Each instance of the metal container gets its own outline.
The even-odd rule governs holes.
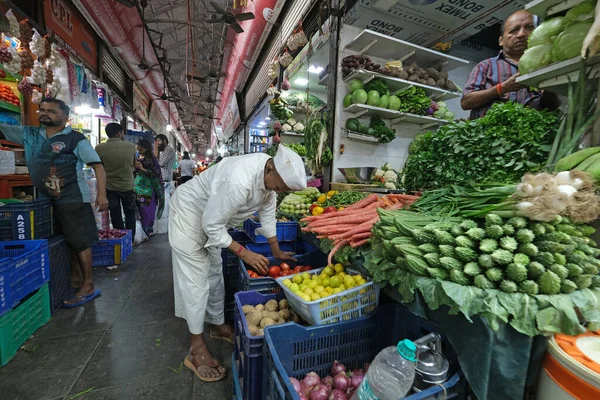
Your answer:
[[[350,168],[337,168],[343,175],[348,183],[370,183],[377,169],[376,167],[354,167]]]
[[[24,149],[20,148],[14,148],[10,150],[14,153],[15,161],[15,165],[20,166],[25,166],[26,164],[26,160],[25,153]]]
[[[418,361],[415,373],[415,379],[413,385],[414,391],[422,391],[432,386],[444,383],[448,379],[449,365],[448,359],[441,353],[441,337],[436,333],[431,333],[413,342],[418,347]]]

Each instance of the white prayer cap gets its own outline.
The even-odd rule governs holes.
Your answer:
[[[303,160],[298,154],[281,144],[278,145],[278,150],[274,158],[275,167],[278,173],[287,186],[292,190],[296,191],[305,189],[307,187],[306,182],[306,174]]]

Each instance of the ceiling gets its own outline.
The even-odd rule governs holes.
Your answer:
[[[213,6],[206,0],[149,0],[146,8],[140,7],[150,37],[153,42],[159,61],[166,72],[167,80],[167,94],[174,97],[173,102],[178,108],[182,121],[195,149],[202,150],[210,145],[210,135],[213,115],[217,112],[216,108],[220,106],[217,89],[222,76],[221,72],[227,27],[224,23],[208,23],[204,21],[215,14]],[[223,8],[233,5],[231,0],[213,0]]]

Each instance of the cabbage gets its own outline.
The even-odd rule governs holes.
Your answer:
[[[561,61],[568,60],[580,55],[583,45],[584,40],[592,25],[591,21],[587,23],[579,23],[568,27],[561,33],[557,37],[554,43],[553,52],[553,61]]]
[[[565,27],[564,24],[564,17],[556,17],[545,22],[540,25],[533,31],[528,40],[528,44],[530,48],[537,46],[541,44],[545,44],[552,43],[553,38],[563,31]]]
[[[568,11],[565,16],[565,22],[566,26],[582,22],[586,22],[593,21],[595,13],[596,0],[589,0],[579,4]]]
[[[523,75],[528,73],[539,69],[553,62],[553,58],[552,54],[553,48],[553,44],[543,44],[537,46],[528,48],[520,59],[519,62],[519,73]]]

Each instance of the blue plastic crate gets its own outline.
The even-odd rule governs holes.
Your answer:
[[[320,250],[309,243],[302,241],[295,241],[293,242],[284,242],[279,244],[280,250],[288,252],[292,252],[296,254],[301,255]],[[266,257],[272,257],[272,254],[270,246],[268,243],[254,243],[244,246],[249,250],[256,253],[260,254]]]
[[[92,246],[92,261],[94,267],[103,266],[119,265],[125,262],[126,258],[132,253],[132,234],[130,230],[127,230],[127,234],[119,239],[107,239],[101,240]]]
[[[0,316],[6,313],[19,304],[19,302],[29,294],[38,289],[50,279],[48,241],[46,240],[34,240],[30,241],[10,241],[0,242]]]
[[[274,299],[278,301],[286,297],[281,293],[265,294],[251,291],[236,293],[235,298],[236,303],[235,310],[235,319],[234,332],[235,336],[234,345],[234,363],[237,367],[241,391],[241,399],[246,400],[262,400],[262,383],[264,340],[263,336],[255,336],[251,335],[242,308],[245,305],[252,305],[265,304],[270,300]]]
[[[51,309],[52,315],[62,306],[64,301],[71,293],[71,275],[70,270],[71,258],[71,254],[65,239],[63,235],[54,235],[48,239],[49,256],[50,264],[50,280],[49,285]]]
[[[239,377],[239,373],[236,366],[235,353],[232,353],[232,370],[233,388],[233,392],[232,399],[235,400],[243,400],[241,392],[242,393],[240,385]]]
[[[252,278],[248,275],[247,268],[244,262],[240,258],[239,265],[239,273],[242,283],[242,290],[247,291],[257,291],[261,293],[275,293],[283,291],[277,283],[275,279],[268,277]],[[286,261],[292,268],[298,265],[310,266],[314,269],[320,268],[327,265],[327,255],[318,250],[305,254],[296,256],[297,262]],[[284,261],[269,257],[269,262],[270,266],[279,265]]]
[[[298,223],[294,221],[290,222],[277,222],[276,226],[277,232],[277,237],[279,242],[293,241],[297,240],[298,234]],[[252,241],[254,243],[267,243],[268,239],[261,235],[256,234],[256,230],[261,227],[261,223],[257,222],[252,219],[249,219],[244,222],[244,230]]]
[[[0,207],[0,241],[13,240],[35,240],[48,238],[54,234],[54,226],[53,209],[51,200],[45,199],[40,199],[27,202],[6,204]]]
[[[265,331],[265,348],[266,360],[263,375],[263,398],[273,400],[289,399],[300,400],[288,378],[303,379],[306,374],[313,371],[322,377],[328,375],[332,363],[337,360],[346,365],[349,369],[360,368],[367,362],[371,362],[383,348],[394,345],[402,339],[416,340],[432,332],[440,333],[439,329],[424,319],[411,313],[408,309],[398,304],[390,304],[379,308],[371,317],[351,321],[316,327],[305,327],[292,323],[268,327]],[[450,379],[442,386],[436,386],[403,398],[407,400],[419,400],[441,398],[445,389],[447,399],[454,397],[456,390],[464,380],[455,354],[447,341],[443,338],[443,351],[450,361]]]
[[[227,267],[232,266],[234,271],[237,271],[237,267],[239,263],[239,260],[237,256],[226,248],[224,248],[221,253],[224,272],[226,271]],[[247,244],[252,243],[250,239],[245,232],[241,231],[229,231],[228,233],[231,235],[233,240],[241,244]]]

